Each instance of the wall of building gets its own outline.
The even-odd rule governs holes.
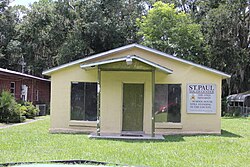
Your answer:
[[[48,81],[39,80],[27,77],[5,73],[0,73],[0,92],[4,90],[9,91],[10,91],[11,83],[12,82],[16,83],[15,84],[15,91],[14,95],[16,100],[19,101],[23,99],[21,97],[22,85],[27,85],[28,88],[27,101],[30,101],[34,103],[32,104],[45,104],[49,105],[50,101],[50,82]],[[37,90],[38,92],[38,100],[37,97]]]
[[[187,134],[200,133],[212,133],[221,134],[221,119],[220,121],[221,115],[221,78],[215,76],[202,70],[193,68],[188,70],[183,70],[183,73],[178,73],[182,76],[175,78],[170,75],[166,77],[160,72],[156,72],[156,83],[181,84],[182,93],[181,104],[181,123],[175,123],[177,124],[169,123],[156,123],[156,133],[166,134],[183,133]],[[203,113],[202,114],[194,113],[187,113],[187,98],[186,94],[187,90],[187,84],[197,84],[215,84],[217,89],[216,100],[216,113],[207,114]]]
[[[97,82],[97,70],[92,70],[86,71],[81,69],[79,65],[75,65],[68,68],[63,69],[59,71],[58,71],[51,76],[51,124],[50,131],[53,132],[89,132],[96,131],[96,122],[92,123],[93,122],[83,121],[78,121],[70,120],[70,109],[71,87],[71,82]]]
[[[199,68],[189,65],[173,60],[167,59],[161,56],[153,56],[148,52],[140,50],[137,50],[135,54],[149,60],[166,67],[173,70],[173,74],[169,75],[165,75],[164,73],[160,72],[156,72],[156,84],[158,83],[177,84],[181,84],[182,91],[181,108],[181,123],[175,125],[172,123],[165,123],[165,128],[160,128],[163,126],[159,126],[160,123],[156,124],[156,133],[162,133],[166,134],[173,133],[216,133],[221,134],[221,120],[220,122],[221,114],[221,80],[222,80],[221,76],[216,75],[208,71],[203,70]],[[194,83],[201,84],[215,84],[217,88],[217,92],[216,99],[217,102],[216,107],[216,114],[195,114],[187,113],[187,107],[186,109],[187,99],[186,95],[187,89],[186,91],[187,84],[196,84]]]
[[[122,117],[123,95],[123,83],[137,83],[144,84],[144,103],[143,124],[143,131],[147,134],[151,134],[152,128],[151,120],[152,114],[152,87],[151,72],[127,72],[103,71],[101,75],[101,113],[101,133],[121,133],[122,129]]]
[[[150,52],[139,49],[131,49],[93,60],[90,62],[119,57],[123,57],[129,55],[136,55],[166,67],[173,70],[173,74],[168,75],[159,71],[156,72],[156,83],[175,84],[181,84],[182,91],[181,100],[181,123],[156,123],[156,133],[164,134],[183,133],[215,133],[219,134],[221,127],[220,123],[221,109],[221,83],[222,77],[211,72],[168,58],[150,53]],[[90,132],[96,128],[96,123],[83,121],[70,121],[70,86],[72,81],[85,82],[97,82],[97,70],[94,69],[86,71],[81,69],[79,64],[62,69],[53,73],[51,78],[52,82],[52,89],[51,94],[52,98],[51,107],[51,131],[68,131],[72,130],[80,132]],[[151,90],[149,85],[150,81],[150,74],[146,73],[143,75],[136,72],[123,72],[121,76],[121,72],[102,72],[102,88],[103,94],[101,97],[101,131],[105,133],[118,133],[121,129],[121,115],[122,103],[121,99],[122,95],[121,82],[145,82],[147,85],[145,104],[148,109],[145,113],[148,113],[148,117],[152,117],[149,111],[151,108],[150,94]],[[187,113],[186,102],[187,102],[186,89],[188,83],[207,84],[215,84],[217,89],[216,100],[216,113],[212,114],[195,114]],[[145,122],[144,126],[147,133],[151,133],[151,121],[145,121],[150,119],[144,117]],[[117,103],[109,103],[113,100]]]
[[[182,91],[181,114],[181,123],[156,123],[156,133],[166,134],[179,133],[221,133],[220,116],[221,118],[221,83],[222,77],[213,73],[199,68],[194,66],[161,56],[152,54],[152,53],[144,50],[138,49],[131,49],[117,54],[113,54],[107,57],[103,57],[90,61],[98,61],[118,57],[123,57],[129,55],[135,55],[141,57],[170,69],[173,70],[173,74],[167,75],[160,71],[156,72],[156,84],[181,84]],[[198,84],[207,83],[216,85],[217,91],[216,99],[217,101],[215,114],[195,114],[187,113],[186,105],[187,101],[186,92],[186,87],[189,83],[193,84],[197,83]]]
[[[2,73],[1,71],[0,76],[0,92],[4,91],[2,90],[9,91],[10,91],[11,86],[11,82],[15,82],[15,92],[14,97],[15,95],[16,100],[20,100],[21,96],[21,90],[22,78],[18,76],[10,75],[12,74]]]

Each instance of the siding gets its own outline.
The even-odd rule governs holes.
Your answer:
[[[15,92],[14,96],[17,101],[21,100],[21,95],[22,85],[27,85],[28,87],[27,101],[33,102],[33,104],[45,104],[49,105],[50,101],[50,83],[51,82],[42,80],[31,78],[24,76],[13,74],[4,72],[0,72],[0,92],[4,91],[2,90],[10,91],[11,86],[11,82],[15,82]],[[38,95],[38,101],[36,98],[36,94],[37,90],[39,92]]]

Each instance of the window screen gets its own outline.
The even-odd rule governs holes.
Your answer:
[[[97,119],[97,83],[96,83],[75,82],[71,84],[71,120],[77,120],[96,121]]]
[[[181,121],[181,112],[180,108],[181,104],[181,85],[179,84],[156,84],[155,87],[155,100],[154,104],[155,118],[155,122],[176,122],[176,123]]]

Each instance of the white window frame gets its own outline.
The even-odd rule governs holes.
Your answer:
[[[76,82],[72,81],[71,84],[71,105],[70,103],[71,106],[71,110],[72,108],[72,86],[73,84],[77,84],[82,83],[86,86],[86,84],[96,84],[97,86],[97,92],[96,97],[97,99],[98,90],[98,86],[97,82]],[[81,121],[85,122],[83,121],[92,122],[96,122],[96,119],[95,121],[89,120],[83,120],[85,119],[81,120],[77,120],[73,119],[70,118],[70,121]],[[84,108],[86,107],[86,103],[85,98],[84,96],[84,102],[85,100],[84,104]],[[72,114],[72,110],[70,112],[70,114]],[[86,112],[85,109],[84,110],[84,112]],[[84,93],[86,93],[85,91]]]

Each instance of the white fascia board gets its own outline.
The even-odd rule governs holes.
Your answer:
[[[100,65],[112,63],[121,61],[125,61],[126,59],[126,57],[121,57],[123,58],[112,59],[101,61],[87,64],[83,64],[79,66],[82,68],[87,68]]]
[[[167,68],[159,65],[155,63],[149,61],[145,59],[141,58],[137,56],[132,56],[132,58],[137,59],[137,60],[149,65],[156,68],[169,74],[172,74],[173,72],[173,70]]]
[[[136,46],[136,44],[132,44],[128,45],[114,49],[104,52],[97,54],[84,58],[68,63],[52,68],[42,72],[43,75],[49,75],[53,72],[61,69],[64,68],[74,65],[85,62],[86,61],[101,57],[110,54],[122,51]]]
[[[135,59],[146,64],[156,68],[160,70],[169,74],[172,74],[173,72],[173,71],[164,67],[154,63],[142,58],[132,55],[134,56],[128,56],[120,58],[113,59],[101,61],[100,62],[96,62],[87,64],[83,64],[79,66],[82,68],[89,68],[95,66],[106,64],[117,62],[124,61],[126,61],[127,58]]]
[[[7,73],[21,76],[26,77],[27,77],[39,80],[50,82],[50,80],[38,77],[31,75],[18,72],[6,69],[0,68],[0,72],[4,72]]]
[[[122,51],[133,47],[148,51],[156,54],[162,56],[187,64],[209,71],[216,74],[220,75],[224,78],[230,78],[231,76],[225,73],[208,67],[198,64],[182,59],[175,56],[170,55],[165,53],[148,47],[138,44],[132,44],[128,45],[114,49],[104,52],[88,57],[81,59],[65,64],[50,69],[43,72],[42,74],[45,75],[49,75],[53,72],[66,67],[80,63],[97,58],[110,54]]]
[[[175,56],[170,55],[160,51],[144,46],[143,45],[135,44],[135,46],[144,50],[146,50],[153,53],[169,58],[180,62],[194,66],[199,68],[204,69],[213,73],[215,73],[221,75],[225,78],[229,78],[232,76],[230,75],[225,73],[211,68],[198,64],[195,63],[190,61],[179,58]]]

